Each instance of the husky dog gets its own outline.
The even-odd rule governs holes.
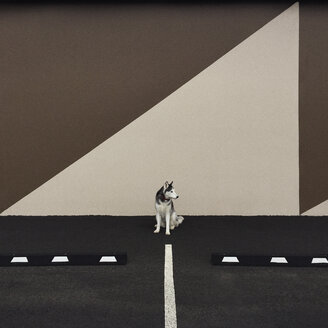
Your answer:
[[[173,186],[173,180],[170,184],[166,181],[164,185],[156,194],[155,202],[156,216],[156,222],[155,229],[154,233],[159,233],[161,227],[166,227],[166,235],[170,235],[170,230],[172,230],[176,227],[183,222],[184,218],[182,216],[178,216],[175,211],[172,199],[176,199],[179,197],[176,193]]]

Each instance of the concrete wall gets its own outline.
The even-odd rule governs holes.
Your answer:
[[[80,214],[145,215],[154,213],[154,195],[166,180],[173,180],[180,197],[175,206],[181,214],[200,215],[285,215],[300,214],[328,198],[323,186],[316,189],[318,170],[312,170],[309,158],[317,148],[314,164],[321,168],[327,159],[327,138],[317,139],[317,134],[323,136],[322,124],[310,131],[308,122],[313,123],[309,102],[314,90],[306,83],[312,54],[305,45],[312,39],[306,27],[313,23],[316,7],[304,8],[295,2],[266,4],[183,6],[156,5],[96,6],[60,6],[2,7],[0,25],[0,43],[5,50],[0,53],[4,69],[1,86],[3,95],[2,146],[1,182],[4,187],[0,194],[2,215],[75,215]],[[325,99],[317,101],[316,119],[323,123],[326,116]],[[320,44],[311,44],[317,50],[315,60],[322,60]],[[326,170],[318,171],[324,182]],[[324,28],[324,18],[315,28]],[[311,69],[312,86],[316,76]],[[322,94],[317,92],[316,99]]]

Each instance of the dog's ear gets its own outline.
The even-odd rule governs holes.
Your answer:
[[[164,189],[167,189],[169,185],[168,181],[167,180],[164,184]]]
[[[168,185],[171,186],[173,185],[173,181],[170,181],[172,182]]]

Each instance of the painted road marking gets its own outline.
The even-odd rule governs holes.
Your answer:
[[[54,256],[52,260],[53,263],[60,262],[69,262],[68,257],[66,256]]]
[[[288,263],[285,257],[272,257],[270,262],[273,263]]]
[[[177,328],[176,304],[175,299],[175,293],[173,273],[173,265],[172,244],[165,244],[165,254],[164,277],[164,297],[165,319],[165,328]]]
[[[328,262],[327,258],[313,258],[311,263],[313,264],[317,264],[328,263]]]
[[[28,263],[28,261],[27,257],[13,257],[11,261],[11,263]]]
[[[239,263],[239,261],[237,257],[233,256],[225,256],[222,260],[222,262],[233,263]]]
[[[114,256],[102,256],[99,262],[117,262],[116,257]]]

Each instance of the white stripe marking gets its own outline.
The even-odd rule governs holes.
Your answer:
[[[102,256],[102,257],[99,262],[117,262],[116,257],[114,256]]]
[[[54,256],[54,259],[53,257],[52,262],[69,262],[68,257],[66,256]]]
[[[222,262],[235,263],[239,263],[239,261],[237,257],[233,256],[225,256],[224,258],[223,256]]]
[[[285,257],[272,257],[270,262],[273,263],[288,263]]]
[[[164,278],[164,297],[165,319],[165,328],[177,328],[176,306],[175,297],[175,292],[173,274],[173,265],[172,244],[165,244],[165,255]]]
[[[11,261],[11,263],[28,263],[28,261],[27,257],[13,257]]]
[[[311,263],[313,264],[328,263],[328,262],[327,258],[313,258]]]

